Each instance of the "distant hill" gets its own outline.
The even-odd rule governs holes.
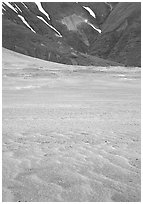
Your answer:
[[[44,2],[40,3],[28,2],[11,2],[2,4],[2,35],[2,43],[3,47],[26,55],[46,60],[65,64],[102,66],[123,64],[127,66],[141,66],[141,5],[139,2],[134,3],[130,2],[113,3],[105,2]]]

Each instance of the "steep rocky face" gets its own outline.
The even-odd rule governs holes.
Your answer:
[[[8,3],[3,3],[2,11],[3,13],[3,47],[28,55],[52,61],[68,64],[93,65],[95,62],[91,56],[89,61],[89,55],[111,60],[133,66],[140,66],[140,3],[132,3],[88,2],[43,2],[39,3],[29,2],[12,2]],[[131,57],[133,52],[133,46],[137,54],[133,58]],[[84,58],[82,53],[85,53]]]

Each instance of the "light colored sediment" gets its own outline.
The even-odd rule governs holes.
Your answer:
[[[34,62],[28,58],[14,57],[8,53],[3,56],[3,160],[3,201],[39,202],[58,201],[83,201],[127,201],[140,201],[140,159],[140,70],[136,68],[129,69],[125,68],[115,69],[116,70],[102,68],[97,71],[95,67],[87,68],[58,65],[42,61]],[[14,68],[20,65],[20,69]],[[8,63],[5,56],[9,59]]]

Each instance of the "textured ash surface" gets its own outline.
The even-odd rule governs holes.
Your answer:
[[[128,68],[115,67],[111,68],[81,67],[60,65],[39,60],[17,54],[4,50],[3,53],[3,201],[37,202],[60,201],[95,201],[140,201],[140,159],[140,68]]]

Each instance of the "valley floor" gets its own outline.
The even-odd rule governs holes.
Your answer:
[[[118,202],[140,201],[141,183],[141,148],[140,113],[141,109],[140,105],[140,68],[110,68],[82,67],[59,65],[42,61],[35,59],[19,58],[8,54],[3,56],[3,164],[3,202],[52,202],[61,201],[71,202],[75,201],[80,202],[107,202],[111,201]]]

